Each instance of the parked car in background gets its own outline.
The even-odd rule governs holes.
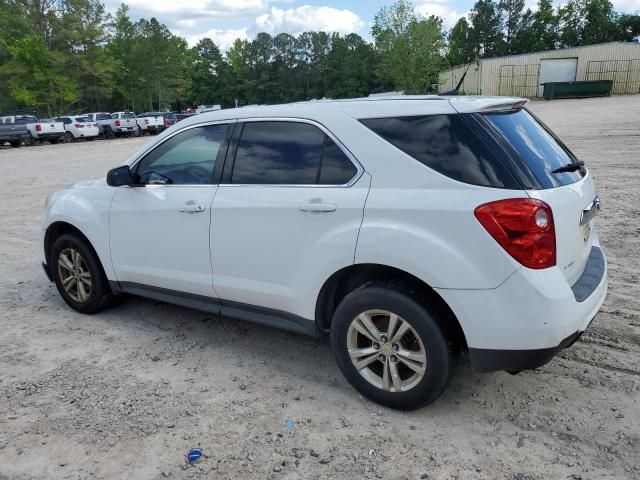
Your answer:
[[[108,128],[114,136],[124,136],[141,135],[141,129],[138,124],[136,116],[133,112],[125,111],[112,113]]]
[[[12,147],[16,148],[21,146],[23,142],[27,145],[31,145],[31,136],[27,127],[26,124],[9,122],[5,123],[3,119],[0,123],[0,146],[8,142]]]
[[[49,120],[38,120],[38,118],[32,115],[9,115],[0,118],[3,124],[21,124],[26,125],[30,135],[29,143],[35,143],[41,141],[46,140],[53,144],[58,143],[58,141],[64,141],[65,131],[64,126],[61,122],[57,122]]]
[[[99,135],[105,138],[112,138],[115,136],[113,130],[110,128],[111,124],[111,113],[105,112],[94,112],[88,113],[83,115],[88,118],[93,122],[97,124],[99,131]]]
[[[226,110],[202,114],[174,127],[173,134],[153,140],[104,178],[68,187],[48,197],[43,228],[44,269],[66,303],[79,312],[94,313],[104,308],[116,294],[128,293],[311,335],[328,333],[338,365],[351,384],[367,398],[392,408],[413,409],[435,401],[449,382],[457,352],[468,351],[471,367],[480,372],[503,370],[513,372],[541,367],[583,335],[601,307],[607,292],[607,265],[594,224],[600,205],[592,173],[552,132],[525,108],[526,100],[517,98],[408,96],[401,99],[364,99],[314,102]]]
[[[64,124],[65,132],[65,137],[67,142],[73,142],[81,138],[89,140],[93,140],[99,136],[99,130],[97,124],[91,121],[88,117],[82,116],[60,116],[53,120],[60,121]]]
[[[178,113],[180,114],[176,114],[176,123],[186,119],[198,114],[192,113]]]
[[[173,125],[178,122],[177,115],[175,112],[167,112],[163,114],[164,119],[164,123],[167,128]]]
[[[157,134],[166,129],[166,127],[163,112],[145,112],[145,113],[137,115],[138,124],[141,125],[142,133]]]

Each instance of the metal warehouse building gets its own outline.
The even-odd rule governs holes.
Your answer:
[[[483,59],[477,64],[471,64],[460,91],[469,94],[496,95],[530,97],[542,96],[542,83],[590,80],[613,80],[612,94],[640,94],[640,43],[622,42],[611,42],[594,45]],[[454,89],[467,68],[466,64],[442,73],[440,77],[440,92]]]

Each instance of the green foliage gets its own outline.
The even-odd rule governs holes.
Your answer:
[[[438,76],[443,67],[444,61],[441,53],[445,46],[442,19],[434,16],[423,18],[417,16],[411,3],[404,0],[399,0],[392,6],[381,9],[375,18],[372,30],[379,57],[378,71],[382,80],[390,83],[395,90],[402,90],[408,93],[425,93],[429,91],[430,85],[439,83]]]
[[[155,18],[132,21],[125,3],[111,17],[100,0],[0,0],[0,110],[28,107],[39,109],[47,115],[77,112],[130,109],[140,111],[213,104],[225,106],[289,102],[327,97],[342,98],[364,96],[376,91],[403,90],[409,93],[428,93],[444,67],[476,62],[478,58],[544,50],[616,40],[637,41],[640,36],[640,15],[616,13],[610,0],[570,0],[555,7],[551,0],[538,0],[537,9],[524,9],[524,0],[477,0],[468,16],[460,19],[449,32],[444,32],[442,18],[419,16],[410,1],[400,0],[378,11],[371,31],[374,42],[369,43],[356,33],[345,35],[311,31],[299,35],[259,33],[253,40],[237,39],[225,54],[209,37],[190,48],[184,39],[173,34]]]

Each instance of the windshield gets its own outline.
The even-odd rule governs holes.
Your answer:
[[[525,109],[515,111],[487,114],[483,115],[493,125],[529,168],[545,188],[552,188],[573,183],[581,179],[587,173],[584,168],[571,172],[551,173],[556,169],[577,161],[575,157],[554,134]]]

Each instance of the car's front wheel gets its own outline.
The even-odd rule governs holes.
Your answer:
[[[59,293],[68,305],[79,312],[88,314],[95,313],[105,308],[111,301],[113,295],[97,255],[84,239],[73,233],[61,235],[56,241],[51,249],[50,266]]]
[[[439,325],[435,310],[417,301],[404,290],[382,283],[376,283],[353,291],[344,298],[334,313],[331,329],[331,343],[339,365],[347,380],[362,394],[373,401],[395,409],[408,410],[419,408],[435,401],[443,391],[450,377],[452,366],[452,358],[447,339]]]

